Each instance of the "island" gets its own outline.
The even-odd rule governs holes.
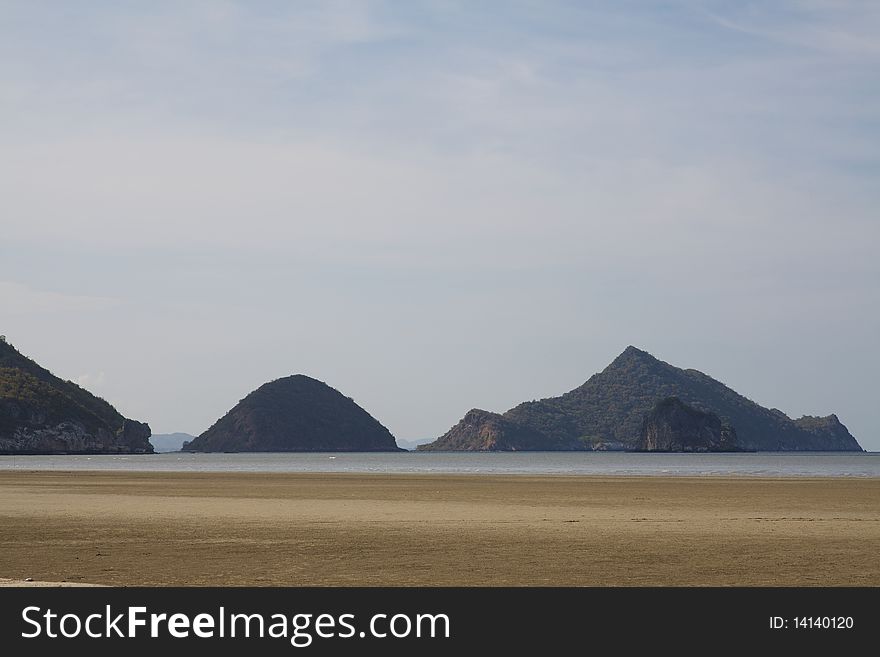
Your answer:
[[[657,403],[673,398],[696,411],[713,414],[736,434],[735,445],[729,438],[708,441],[705,446],[708,451],[733,449],[747,451],[864,451],[837,416],[790,418],[780,410],[765,408],[698,370],[675,367],[634,346],[629,346],[602,371],[592,376],[582,385],[560,396],[524,402],[501,414],[473,409],[449,431],[431,443],[417,447],[421,451],[493,451],[538,450],[544,451],[639,450],[644,448],[643,424]],[[675,442],[670,442],[665,449],[671,449]]]
[[[325,383],[302,374],[298,374],[268,382],[250,393],[203,433],[183,446],[183,451],[192,452],[392,452],[401,451],[389,430],[351,399]]]

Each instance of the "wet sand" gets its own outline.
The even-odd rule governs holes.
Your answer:
[[[880,585],[880,479],[801,479],[313,474],[43,472],[0,472],[0,578],[125,586],[142,585],[298,586],[302,585],[485,586],[493,585],[660,586],[695,585]]]

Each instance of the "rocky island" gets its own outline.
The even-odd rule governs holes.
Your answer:
[[[267,383],[250,393],[206,431],[184,446],[182,451],[201,452],[316,452],[329,451],[376,452],[401,451],[389,430],[353,401],[335,389],[322,382],[304,375],[294,375]]]
[[[63,380],[20,353],[4,339],[0,341],[0,454],[85,454],[152,453],[153,448],[149,441],[151,433],[147,424],[125,418],[108,402],[90,393],[73,382]]]
[[[542,450],[638,450],[643,448],[643,423],[657,403],[672,397],[696,411],[715,414],[720,422],[736,430],[736,449],[752,451],[862,451],[860,445],[836,416],[791,418],[779,410],[764,408],[700,371],[675,367],[631,345],[601,372],[594,375],[579,387],[560,396],[522,403],[502,414],[470,411],[461,422],[435,441],[417,448],[424,451],[486,451],[519,449]],[[706,443],[708,449],[717,443],[714,439]]]

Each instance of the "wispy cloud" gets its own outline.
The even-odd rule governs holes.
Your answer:
[[[75,381],[79,386],[91,390],[96,390],[104,387],[106,377],[104,371],[100,371],[96,373],[85,373],[78,376]]]
[[[874,59],[880,56],[880,39],[876,38],[880,30],[880,6],[874,2],[860,2],[809,0],[789,0],[784,2],[727,4],[716,9],[708,8],[703,3],[696,5],[697,9],[725,28],[782,45],[796,47],[804,50],[849,57],[858,60],[868,57]]]
[[[73,312],[87,312],[106,309],[115,305],[117,301],[111,298],[95,296],[87,296],[67,294],[43,289],[36,289],[26,284],[9,281],[0,281],[0,307],[4,316],[15,317],[26,316],[35,318],[39,316],[50,315],[63,316]]]

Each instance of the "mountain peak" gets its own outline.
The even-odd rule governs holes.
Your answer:
[[[291,392],[299,390],[305,390],[313,388],[330,388],[327,384],[319,380],[303,374],[295,374],[278,378],[263,384],[256,391],[276,389]]]
[[[617,358],[633,358],[651,360],[657,360],[648,352],[629,344],[625,349]]]
[[[645,365],[653,365],[661,362],[648,352],[631,345],[629,345],[612,361],[606,369],[613,369],[621,367],[627,367],[640,364]]]

